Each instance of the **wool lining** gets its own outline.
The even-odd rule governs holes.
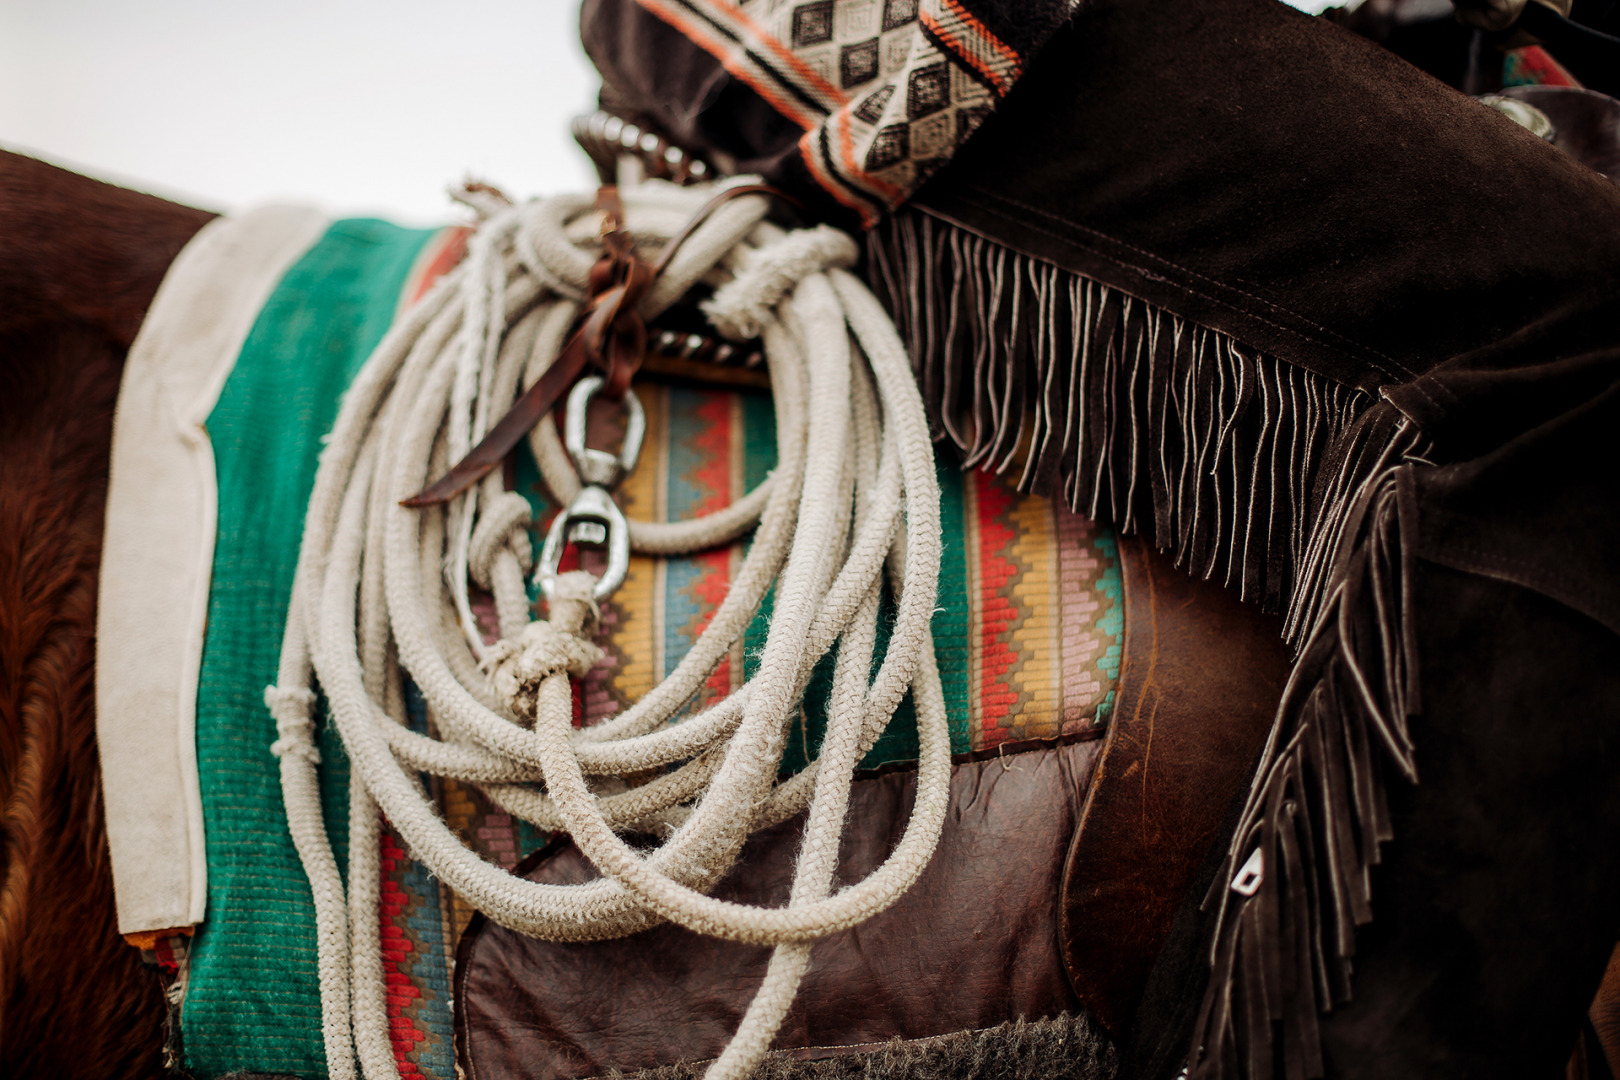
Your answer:
[[[806,1060],[803,1051],[780,1051],[769,1054],[752,1075],[752,1080],[1038,1080],[1059,1076],[1075,1080],[1112,1080],[1118,1070],[1117,1053],[1100,1026],[1084,1014],[1037,1021],[1013,1020],[995,1027],[909,1041],[897,1039],[865,1051],[849,1052],[843,1048],[829,1056]],[[706,1066],[706,1062],[684,1062],[652,1069],[609,1073],[610,1080],[699,1080]]]

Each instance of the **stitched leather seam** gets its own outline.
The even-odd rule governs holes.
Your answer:
[[[1620,633],[1620,628],[1611,617],[1599,613],[1599,606],[1581,602],[1584,590],[1575,581],[1555,572],[1547,572],[1538,563],[1497,554],[1472,545],[1449,543],[1433,552],[1425,550],[1422,557],[1429,561],[1459,571],[1501,580],[1544,596]],[[1522,574],[1522,570],[1531,570],[1531,574]]]
[[[1103,739],[1112,726],[1111,721],[1051,736],[1012,741],[981,749],[951,754],[951,764],[954,769],[966,765],[1012,757],[1028,753],[1052,751],[1078,743]],[[855,781],[875,779],[896,772],[915,772],[918,767],[918,759],[904,759],[887,762],[871,768],[859,768],[852,774]]]
[[[1421,379],[1407,384],[1407,389],[1411,392],[1416,394],[1443,414],[1448,404],[1430,392],[1430,387],[1425,386]]]
[[[1329,339],[1319,343],[1334,348],[1345,346],[1386,361],[1393,369],[1374,363],[1379,373],[1390,380],[1411,379],[1417,374],[1395,359],[1369,346],[1354,341],[1283,306],[1232,286],[1226,286],[1205,275],[1091,227],[1068,221],[1041,209],[975,185],[963,185],[966,189],[988,200],[998,201],[1102,239],[1209,284],[1228,289],[1257,303],[1297,319]],[[1195,296],[1260,322],[1284,334],[1309,341],[1309,336],[1257,313],[1243,311],[1223,299],[1171,280],[1159,271],[1118,257],[1055,231],[1030,222],[1017,222],[1011,216],[992,207],[984,207],[988,212],[1022,225],[1064,244],[1085,250],[1128,267],[1150,278],[1183,288]]]

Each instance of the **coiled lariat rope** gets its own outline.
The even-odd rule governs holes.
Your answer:
[[[595,662],[598,580],[585,571],[545,575],[550,619],[531,623],[524,576],[532,570],[527,504],[492,472],[446,504],[414,509],[399,504],[467,451],[560,353],[602,248],[602,217],[585,196],[510,205],[484,194],[466,260],[401,317],[350,387],[321,460],[307,516],[278,675],[265,697],[276,722],[288,823],[315,896],[325,1047],[332,1077],[394,1078],[378,938],[379,811],[432,872],[497,923],[551,941],[615,939],[669,920],[708,936],[775,946],[765,978],[730,1045],[708,1071],[711,1080],[744,1078],[761,1062],[797,991],[814,941],[880,913],[917,880],[937,845],[948,801],[950,741],[930,633],[941,547],[938,491],[925,415],[904,348],[885,312],[853,274],[854,242],[829,228],[788,232],[764,220],[765,198],[751,194],[723,204],[689,235],[638,306],[650,319],[701,279],[717,288],[705,311],[730,337],[762,336],[774,390],[779,462],[768,480],[731,507],[694,522],[629,522],[631,548],[664,557],[729,543],[755,528],[746,558],[709,625],[669,677],[619,716],[575,730],[569,681]],[[909,690],[915,699],[921,752],[914,811],[892,855],[863,882],[831,891],[853,772]],[[566,831],[603,876],[580,886],[537,884],[506,873],[467,849],[436,813],[418,776],[425,772],[479,785],[496,804],[544,829]],[[706,896],[733,864],[748,834],[809,809],[788,904],[758,908]],[[352,763],[349,888],[346,896],[320,814],[311,688],[317,679]],[[638,251],[655,252],[687,223],[712,192],[652,183],[622,193],[625,223]],[[826,735],[816,762],[778,782],[786,736],[815,662],[837,647]],[[774,582],[774,609],[756,675],[725,699],[694,715],[677,716],[743,634]],[[551,494],[568,506],[583,487],[549,417],[528,435]],[[501,640],[485,646],[469,602],[469,578],[493,594]],[[401,673],[420,688],[440,739],[407,727]],[[875,677],[873,667],[880,594],[886,581],[894,600],[894,629]],[[629,847],[620,832],[663,835],[651,852]]]

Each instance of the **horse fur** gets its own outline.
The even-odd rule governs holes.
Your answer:
[[[96,594],[113,412],[127,348],[170,260],[211,215],[100,183],[15,155],[0,153],[0,599],[0,1076],[148,1078],[160,1075],[165,1010],[157,976],[117,934],[96,756],[93,673]]]

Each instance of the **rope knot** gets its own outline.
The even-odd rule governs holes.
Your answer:
[[[485,661],[492,690],[526,726],[532,724],[540,686],[547,678],[564,673],[577,677],[584,676],[605,653],[595,644],[553,621],[529,623],[516,639],[504,639],[492,645]]]
[[[311,714],[315,699],[314,693],[306,687],[285,687],[270,685],[264,689],[264,702],[275,721],[279,738],[270,745],[270,752],[278,758],[298,757],[312,765],[320,765],[321,757],[314,741],[315,727]]]
[[[594,593],[597,579],[588,572],[575,570],[557,575],[553,580],[549,593],[548,607],[550,624],[567,633],[589,640],[595,637],[599,629],[600,611]]]
[[[741,268],[733,280],[720,287],[701,307],[713,326],[723,335],[735,341],[745,341],[760,336],[772,310],[804,279],[831,267],[851,267],[858,261],[859,252],[854,240],[846,233],[826,225],[819,225],[814,228],[795,230],[773,244],[748,251]]]

